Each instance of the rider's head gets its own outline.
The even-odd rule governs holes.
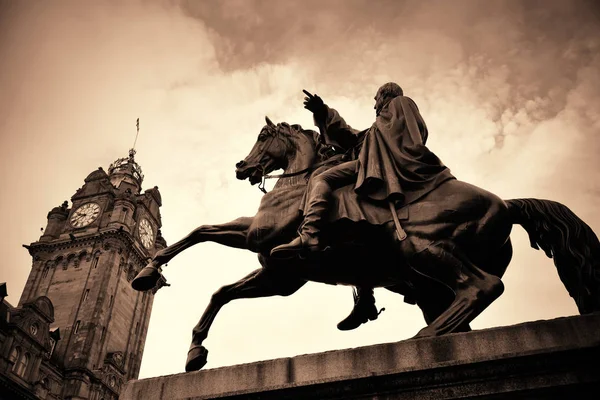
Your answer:
[[[403,92],[402,88],[397,84],[393,82],[388,82],[381,86],[378,90],[375,97],[375,104],[374,108],[376,111],[377,116],[385,105],[389,103],[389,101],[398,96],[402,96]]]

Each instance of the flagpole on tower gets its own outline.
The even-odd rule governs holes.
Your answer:
[[[135,147],[139,133],[139,118],[137,118],[136,125],[137,130],[133,146],[133,149],[135,149]]]
[[[129,156],[132,161],[134,156],[135,156],[136,150],[135,152],[135,147],[139,133],[139,118],[137,118],[136,125],[137,130],[133,146],[130,150],[129,152]]]

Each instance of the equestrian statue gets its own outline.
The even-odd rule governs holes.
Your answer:
[[[236,165],[236,177],[258,186],[264,193],[258,211],[253,217],[241,217],[225,224],[200,226],[178,242],[158,251],[132,282],[132,288],[142,291],[152,289],[161,277],[163,266],[179,253],[198,243],[209,241],[257,253],[261,267],[234,283],[222,287],[215,292],[194,330],[185,368],[189,371],[199,370],[206,364],[208,351],[202,345],[215,318],[222,306],[235,299],[292,295],[308,281],[356,287],[354,309],[337,327],[343,330],[355,329],[363,323],[377,318],[373,288],[384,288],[404,296],[405,301],[420,307],[427,325],[417,333],[416,338],[470,331],[470,322],[503,293],[502,279],[512,257],[510,236],[512,225],[519,224],[527,231],[533,248],[543,250],[554,262],[561,280],[582,314],[600,311],[600,242],[590,227],[565,206],[554,201],[529,198],[504,200],[485,190],[455,178],[437,156],[426,147],[428,130],[416,104],[397,84],[390,82],[379,88],[375,97],[376,120],[370,128],[360,131],[351,128],[336,110],[326,105],[320,97],[305,91],[304,107],[312,112],[318,132],[283,122],[275,124],[268,118],[248,156]],[[271,191],[264,190],[265,179],[279,178]],[[276,176],[271,173],[280,169],[284,172]]]

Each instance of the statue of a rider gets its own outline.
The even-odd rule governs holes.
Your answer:
[[[303,220],[299,230],[299,235],[289,243],[275,247],[270,254],[277,258],[288,258],[296,256],[306,256],[323,250],[324,246],[320,239],[320,232],[329,207],[333,191],[347,185],[354,184],[354,190],[360,199],[378,202],[388,202],[393,210],[416,201],[449,179],[455,179],[448,168],[425,145],[428,135],[428,130],[415,102],[404,95],[400,86],[390,81],[379,88],[375,97],[376,122],[369,128],[359,132],[347,124],[337,111],[327,106],[319,96],[305,92],[304,107],[312,112],[315,123],[325,141],[338,148],[348,149],[347,160],[311,178]],[[372,287],[358,287],[354,308],[349,316],[337,325],[340,330],[353,329],[370,320],[376,319],[378,314]]]

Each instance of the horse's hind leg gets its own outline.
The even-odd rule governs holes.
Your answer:
[[[437,292],[435,297],[423,296],[416,299],[417,304],[422,311],[426,323],[430,325],[451,306],[454,296],[451,296],[451,291],[447,288],[438,292]],[[456,326],[453,330],[453,332],[467,332],[471,330],[468,320]]]
[[[201,242],[211,241],[231,247],[243,249],[247,249],[246,239],[248,230],[253,221],[253,217],[240,217],[230,222],[216,225],[203,225],[195,229],[182,239],[175,243],[157,252],[151,262],[151,266],[156,268],[167,263],[178,254],[190,247]]]
[[[419,277],[418,281],[413,283],[418,287],[418,290],[412,289],[407,290],[405,286],[400,285],[388,287],[386,289],[405,296],[405,302],[409,302],[409,304],[416,304],[422,311],[425,322],[429,325],[447,309],[454,300],[455,296],[452,290],[445,286],[428,278]],[[454,330],[454,332],[467,332],[472,330],[467,322],[461,325]]]
[[[206,363],[207,355],[208,351],[202,346],[202,342],[206,339],[210,328],[217,314],[224,305],[231,301],[236,299],[266,297],[279,295],[286,296],[293,294],[304,285],[306,281],[285,277],[287,275],[274,271],[261,268],[254,271],[242,279],[232,284],[224,286],[217,290],[212,296],[210,302],[197,325],[193,329],[192,342],[188,354],[186,365],[186,371],[193,371],[201,369]]]
[[[451,271],[455,277],[453,286],[456,296],[448,308],[418,333],[415,337],[437,336],[453,332],[461,331],[487,307],[503,293],[504,286],[499,277],[486,272],[474,264],[457,248],[450,243],[439,243],[422,252],[419,256],[425,262],[430,262],[438,268],[444,268],[447,272]]]

